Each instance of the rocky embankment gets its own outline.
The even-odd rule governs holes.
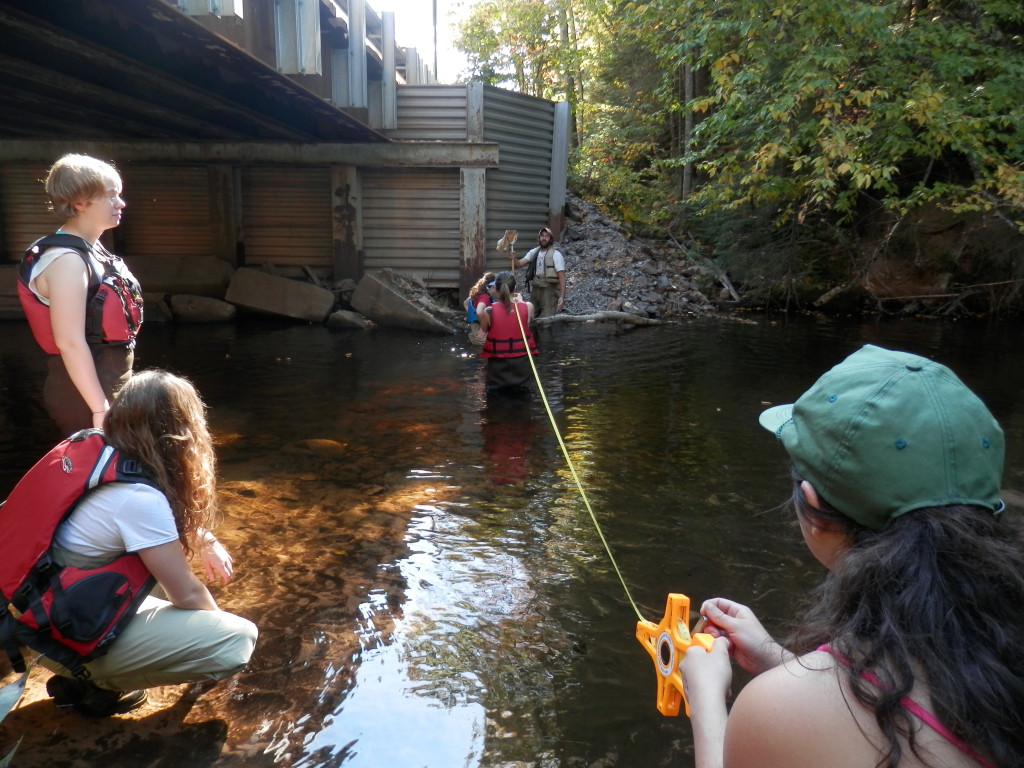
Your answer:
[[[633,238],[595,205],[571,195],[567,199],[567,224],[557,245],[565,257],[567,278],[566,301],[558,319],[571,320],[572,316],[618,320],[647,324],[715,314],[716,308],[700,288],[705,285],[717,295],[722,288],[710,266],[696,262],[676,243],[657,243]],[[377,277],[393,290],[398,300],[415,306],[452,330],[460,331],[466,328],[461,299],[449,291],[438,292],[431,290],[417,277],[384,269]],[[520,258],[536,244],[535,233],[521,233],[515,247],[516,257]],[[342,306],[349,306],[356,287],[353,283],[338,294]],[[522,282],[526,268],[518,268],[517,275]]]
[[[566,258],[567,288],[564,312],[579,315],[611,311],[624,312],[648,318],[671,320],[714,313],[714,308],[699,286],[715,284],[715,279],[706,268],[692,263],[682,249],[672,243],[654,243],[633,238],[594,205],[571,195],[567,199],[567,223],[558,246]],[[516,252],[523,253],[534,244],[526,233],[521,233]]]

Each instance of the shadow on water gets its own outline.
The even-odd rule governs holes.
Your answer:
[[[254,619],[262,631],[248,671],[223,683],[156,689],[144,710],[97,722],[55,710],[42,688],[46,673],[36,672],[24,703],[0,725],[0,749],[25,734],[16,767],[139,766],[470,767],[690,764],[691,737],[685,719],[660,717],[655,708],[655,670],[633,635],[636,618],[571,478],[540,398],[489,401],[483,394],[482,366],[464,337],[434,337],[391,331],[352,334],[250,321],[228,326],[146,326],[137,367],[164,367],[192,378],[206,399],[218,445],[222,539],[236,558],[238,578],[215,594],[223,607]],[[780,633],[819,571],[777,506],[787,495],[785,458],[755,423],[765,405],[790,401],[826,369],[867,341],[908,349],[948,362],[985,397],[1008,432],[1007,488],[1021,488],[1021,338],[1018,326],[811,321],[780,323],[761,318],[751,324],[732,322],[627,330],[605,325],[541,329],[540,375],[556,423],[624,577],[645,618],[659,620],[667,591],[687,592],[696,602],[719,593],[748,602]],[[54,439],[39,401],[42,368],[23,324],[6,322],[0,342],[0,486],[3,494]]]

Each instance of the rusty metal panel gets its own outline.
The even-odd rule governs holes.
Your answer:
[[[484,141],[499,143],[499,168],[487,170],[487,262],[488,268],[507,268],[507,257],[497,253],[493,246],[507,229],[518,229],[520,238],[515,249],[520,255],[534,245],[537,231],[548,224],[549,195],[552,178],[552,160],[555,106],[553,102],[493,87],[484,87]]]
[[[397,87],[397,129],[383,132],[390,139],[436,140],[467,141],[467,85],[409,85]]]
[[[373,271],[386,268],[418,276],[431,287],[456,287],[459,283],[460,243],[460,172],[456,169],[410,169],[404,170],[376,169],[362,172],[364,271]]]
[[[43,235],[54,232],[64,221],[49,211],[48,200],[43,183],[47,173],[47,167],[33,164],[8,164],[0,167],[0,246],[2,253],[1,262],[15,262],[20,260],[27,246]]]
[[[268,262],[277,266],[298,268],[304,266],[317,267],[320,272],[333,270],[331,193],[329,168],[325,166],[312,167],[250,167],[242,169],[242,225],[241,238],[244,244],[244,259],[247,266],[256,267]]]
[[[123,196],[126,202],[121,224],[115,236],[119,253],[130,258],[211,256],[212,229],[208,173],[206,166],[177,166],[129,165],[121,168],[124,185]]]

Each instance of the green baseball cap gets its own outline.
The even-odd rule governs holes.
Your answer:
[[[984,403],[947,367],[923,357],[867,344],[823,375],[793,404],[776,406],[763,412],[758,421],[782,442],[801,475],[836,509],[871,529],[880,529],[894,518],[918,508],[962,504],[979,506],[998,512],[1004,507],[999,497],[1005,451],[1003,431]]]

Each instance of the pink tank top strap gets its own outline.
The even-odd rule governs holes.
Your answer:
[[[942,737],[980,764],[986,768],[998,768],[994,764],[984,758],[950,731],[935,715],[908,696],[900,697],[901,706]],[[853,665],[848,659],[826,643],[816,649],[829,653],[842,665],[849,668]],[[860,676],[878,688],[884,687],[881,681],[872,671],[863,670]]]

